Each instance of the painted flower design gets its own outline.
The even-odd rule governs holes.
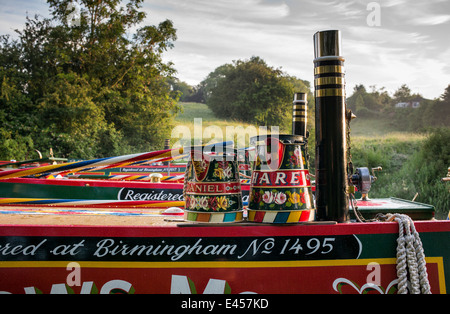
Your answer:
[[[217,203],[218,209],[221,209],[226,210],[228,207],[228,199],[224,196],[220,196],[222,197],[217,197]]]
[[[289,202],[293,204],[296,204],[301,202],[300,195],[296,192],[295,192],[291,194],[289,198]]]
[[[262,199],[261,196],[260,192],[256,190],[254,190],[250,197],[251,198],[250,201],[256,203],[256,204],[260,203]]]
[[[219,177],[219,179],[223,179],[224,175],[224,172],[222,168],[218,168],[214,170],[214,176]]]
[[[232,209],[234,205],[238,203],[234,200],[228,196],[186,196],[185,207],[187,209],[194,210],[215,211],[228,210]]]
[[[231,178],[233,175],[232,167],[228,161],[219,161],[215,166],[214,173],[213,171],[213,176],[218,177],[220,180],[225,179]]]
[[[191,197],[189,196],[188,195],[185,199],[185,208],[190,208],[190,203]]]
[[[208,209],[213,209],[211,210],[216,211],[218,210],[217,207],[217,198],[215,197],[210,197],[208,200]]]
[[[286,166],[295,167],[297,167],[301,165],[301,161],[303,160],[303,156],[302,156],[300,148],[297,147],[292,151],[289,152],[288,163]]]
[[[294,155],[292,155],[289,160],[291,166],[298,166],[299,164],[299,158]]]
[[[225,178],[229,178],[232,177],[232,169],[230,166],[226,168],[223,170],[223,172]]]
[[[218,163],[218,167],[224,169],[228,167],[229,166],[229,162],[227,161],[219,161]]]
[[[197,177],[202,177],[207,169],[209,163],[204,160],[201,161],[193,161],[194,170]]]
[[[274,200],[274,195],[271,191],[267,191],[263,194],[262,198],[263,202],[267,204],[271,204]]]
[[[198,205],[201,209],[207,209],[208,205],[208,200],[206,196],[202,196],[204,197],[199,197],[197,201]]]
[[[195,209],[195,208],[197,205],[197,201],[195,197],[191,197],[189,207],[191,209]]]
[[[255,209],[263,209],[280,210],[297,209],[310,208],[310,198],[308,192],[302,191],[301,189],[296,191],[290,190],[281,190],[273,189],[269,191],[261,189],[253,189],[250,195],[250,208]]]
[[[285,195],[283,192],[279,192],[277,193],[276,194],[274,198],[274,202],[279,205],[281,205],[285,203],[287,199],[286,193]]]
[[[300,193],[300,202],[304,204],[305,202],[306,204],[305,198],[305,194],[304,193]]]

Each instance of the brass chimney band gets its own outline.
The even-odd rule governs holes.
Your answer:
[[[324,65],[322,66],[318,66],[314,68],[314,75],[319,75],[327,73],[339,73],[344,74],[345,72],[344,66],[338,65]]]

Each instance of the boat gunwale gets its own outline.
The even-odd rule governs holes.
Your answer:
[[[372,222],[366,223],[329,224],[323,225],[318,224],[310,225],[299,224],[295,225],[240,224],[216,225],[176,223],[165,225],[150,226],[132,225],[54,225],[45,224],[41,225],[21,224],[0,224],[0,236],[65,236],[69,237],[78,236],[89,236],[98,237],[113,236],[136,237],[197,237],[201,236],[208,237],[234,237],[257,236],[263,237],[274,236],[293,236],[326,235],[371,234],[387,234],[398,233],[398,224],[394,222]],[[442,220],[435,220],[431,221],[415,221],[416,230],[420,233],[429,232],[450,232],[450,221]]]

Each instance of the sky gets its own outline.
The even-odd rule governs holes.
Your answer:
[[[414,92],[430,99],[439,98],[450,83],[450,0],[382,0],[378,1],[360,0],[335,1],[330,0],[145,0],[142,9],[148,14],[144,24],[156,25],[167,19],[172,20],[177,31],[177,39],[174,43],[174,48],[164,54],[164,60],[173,62],[179,79],[195,86],[219,66],[237,60],[245,60],[258,55],[274,68],[280,68],[288,74],[313,83],[313,34],[319,30],[340,29],[342,38],[342,54],[345,59],[347,95],[351,95],[356,84],[364,84],[369,91],[372,85],[379,89],[384,87],[391,95],[404,83]],[[27,13],[32,17],[35,13],[49,17],[48,6],[44,0],[0,0],[0,34],[13,34],[14,29],[23,27]]]

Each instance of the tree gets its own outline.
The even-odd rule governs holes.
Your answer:
[[[218,117],[229,119],[233,119],[268,126],[283,126],[290,125],[292,120],[292,104],[294,92],[306,92],[310,93],[309,87],[309,83],[287,75],[280,70],[268,66],[265,61],[258,57],[253,57],[248,60],[243,61],[241,60],[235,61],[231,64],[226,64],[219,67],[213,72],[203,81],[207,104]]]
[[[202,88],[200,84],[196,86],[192,86],[185,82],[181,81],[177,78],[169,79],[169,83],[171,86],[171,90],[179,96],[179,101],[184,102],[192,102],[205,103],[205,101]]]
[[[371,92],[367,91],[364,85],[360,84],[361,85],[355,85],[353,92],[351,96],[347,98],[347,104],[350,109],[360,118],[364,117],[368,117],[383,111],[389,107],[391,99],[387,92],[384,89],[384,87],[377,89],[376,86],[371,86]]]
[[[92,97],[93,90],[89,85],[87,76],[81,77],[72,72],[67,74],[62,73],[57,75],[50,83],[47,87],[47,91],[39,105],[41,118],[45,121],[48,126],[41,129],[49,137],[54,139],[50,143],[56,145],[61,153],[70,152],[70,154],[84,159],[93,157],[93,150],[97,153],[96,146],[100,144],[99,137],[111,127],[108,125],[101,107],[96,105]]]
[[[445,102],[450,104],[450,84],[449,84],[442,95],[440,96],[441,100]]]
[[[178,93],[179,95],[179,100],[182,101],[188,101],[185,99],[188,99],[193,93],[193,89],[190,85],[185,82],[180,81],[178,78],[173,78],[168,81],[171,87],[171,90]]]
[[[141,26],[146,15],[140,9],[144,0],[129,0],[124,6],[120,0],[75,0],[78,9],[76,23],[70,20],[74,16],[74,0],[49,0],[51,18],[28,17],[24,29],[17,32],[20,37],[15,42],[3,36],[0,46],[0,79],[2,90],[0,101],[0,120],[7,122],[8,130],[15,130],[19,124],[19,135],[31,136],[35,145],[44,150],[52,147],[56,154],[78,158],[88,158],[112,155],[130,150],[139,151],[160,148],[171,127],[173,115],[178,111],[177,94],[171,90],[168,80],[175,72],[172,64],[162,62],[162,54],[173,46],[173,42],[176,38],[176,32],[171,21],[167,20],[156,26],[151,25]],[[35,119],[25,118],[24,111]]]
[[[437,126],[450,127],[450,84],[449,84],[440,98],[433,101],[432,106],[429,106],[428,111],[430,111],[429,116],[431,116],[431,120],[432,120],[430,125]]]
[[[236,67],[232,64],[225,64],[218,67],[212,72],[208,75],[206,79],[199,84],[202,91],[206,104],[212,95],[213,91],[217,88],[220,82],[228,77],[234,69]]]
[[[411,89],[405,84],[402,85],[402,86],[397,89],[394,93],[394,99],[397,103],[400,102],[405,102],[410,101],[411,97],[412,97],[411,93]]]

